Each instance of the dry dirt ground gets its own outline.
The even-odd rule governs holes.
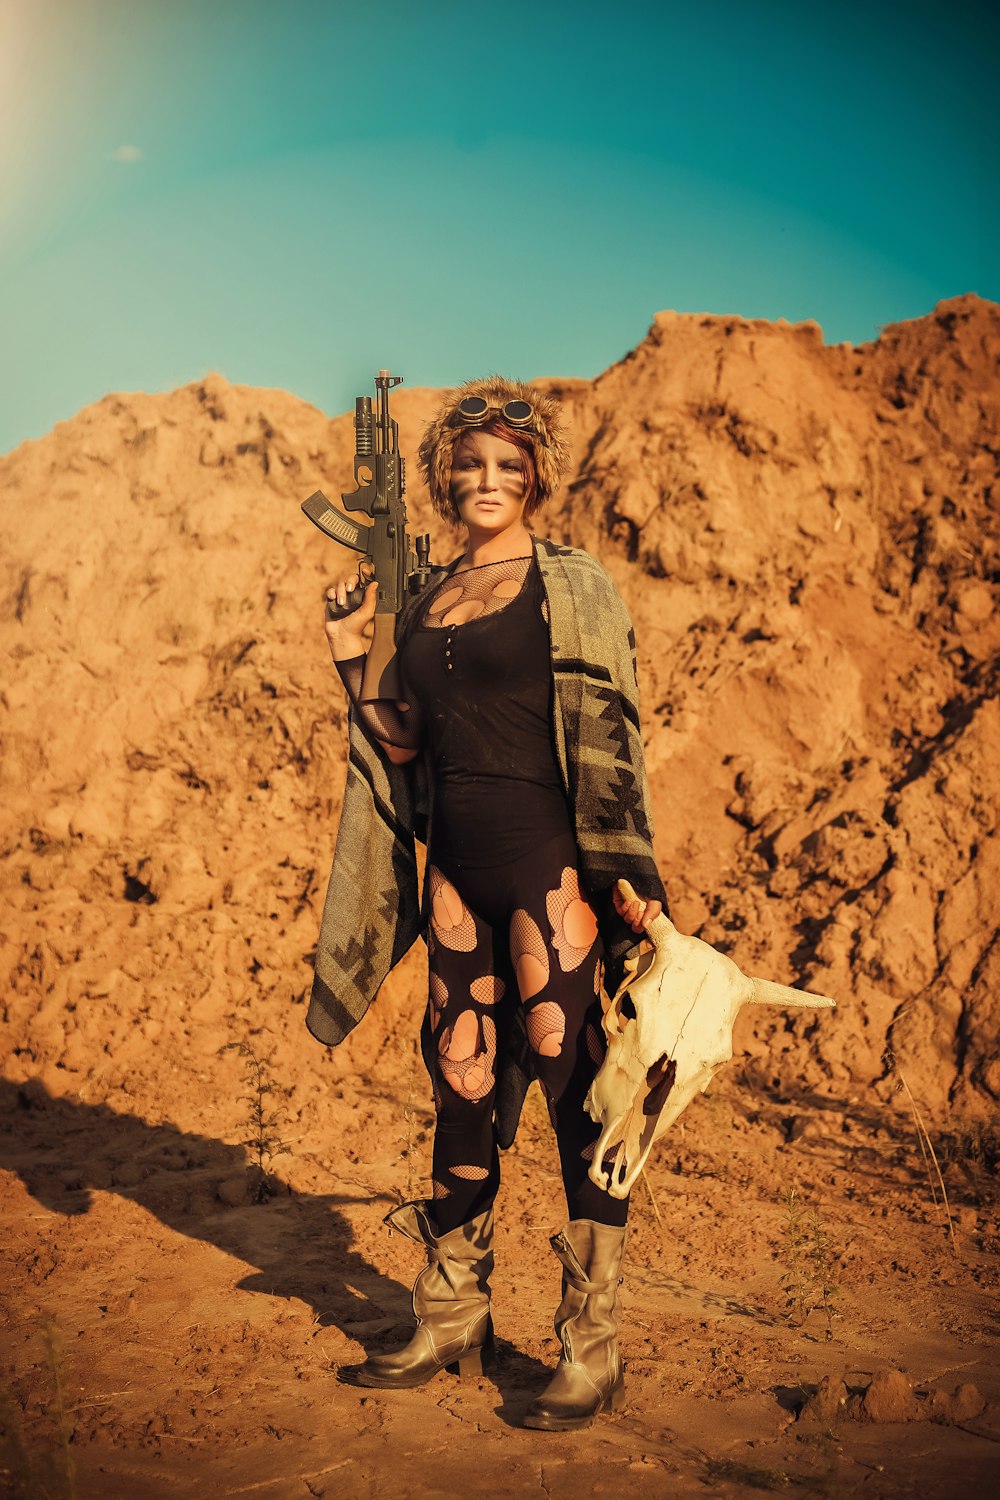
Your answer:
[[[653,1154],[646,1183],[634,1194],[622,1340],[630,1395],[624,1412],[571,1435],[524,1430],[519,1418],[558,1354],[551,1326],[560,1269],[545,1240],[562,1222],[557,1162],[541,1097],[530,1093],[499,1201],[494,1305],[500,1356],[492,1376],[464,1382],[446,1373],[410,1393],[363,1391],[338,1383],[336,1368],[404,1336],[420,1251],[382,1226],[381,1217],[405,1194],[419,1195],[429,1165],[430,1115],[422,1066],[404,1045],[390,1051],[377,1090],[356,1068],[362,1033],[328,1060],[328,1093],[305,1100],[272,1169],[271,1197],[256,1203],[239,1132],[254,1133],[240,1096],[244,1070],[236,1053],[202,1060],[211,1080],[197,1109],[188,1078],[177,1077],[178,1117],[168,1122],[144,1112],[141,1096],[110,1105],[74,1095],[53,1099],[38,1081],[2,1086],[5,1252],[3,1315],[9,1376],[4,1464],[10,1495],[93,1497],[247,1495],[269,1497],[519,1495],[749,1496],[772,1490],[800,1496],[943,1497],[993,1494],[1000,1440],[996,1294],[1000,1228],[989,1140],[973,1134],[952,1142],[943,1165],[955,1241],[942,1226],[907,1116],[886,1109],[763,1091],[751,1075],[692,1106],[682,1127]],[[265,1121],[278,1129],[294,1114],[294,1068],[264,1097]],[[908,1382],[868,1409],[856,1399],[879,1373],[900,1369]],[[805,1403],[826,1376],[833,1393],[827,1404]],[[802,1207],[796,1227],[786,1197],[793,1186]]]

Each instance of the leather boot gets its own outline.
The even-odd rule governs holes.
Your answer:
[[[601,1410],[619,1408],[624,1398],[624,1375],[618,1352],[618,1335],[621,1309],[620,1288],[626,1229],[589,1220],[575,1220],[551,1239],[552,1247],[563,1265],[562,1300],[555,1316],[555,1330],[562,1343],[562,1353],[554,1377],[542,1395],[530,1404],[524,1420],[527,1427],[546,1430],[566,1430],[587,1426]]]
[[[493,1338],[488,1281],[493,1269],[493,1204],[480,1214],[442,1237],[434,1234],[431,1203],[420,1201],[401,1205],[386,1216],[384,1223],[427,1247],[428,1263],[414,1282],[412,1303],[418,1326],[408,1344],[396,1352],[371,1356],[362,1365],[341,1368],[339,1378],[351,1384],[382,1388],[409,1388],[423,1384],[444,1368],[461,1375],[482,1374],[483,1360],[492,1354]]]

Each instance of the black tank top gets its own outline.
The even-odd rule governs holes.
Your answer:
[[[488,564],[446,577],[430,594],[403,646],[401,658],[407,689],[421,706],[435,777],[431,854],[467,868],[485,868],[515,860],[556,835],[571,830],[571,820],[556,757],[553,734],[551,661],[543,584],[533,556]]]

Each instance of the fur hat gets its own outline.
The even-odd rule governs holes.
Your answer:
[[[483,397],[501,418],[503,405],[510,400],[526,401],[533,407],[534,417],[528,425],[518,429],[530,442],[537,475],[537,507],[541,506],[553,493],[568,468],[569,452],[564,436],[559,401],[526,383],[493,375],[472,380],[445,392],[441,407],[426,429],[418,451],[420,473],[427,483],[434,509],[452,523],[457,518],[449,495],[454,448],[459,438],[478,427],[461,421],[457,410],[459,403],[468,396]]]

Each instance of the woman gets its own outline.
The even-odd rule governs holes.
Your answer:
[[[340,1373],[358,1384],[385,1387],[417,1386],[446,1366],[478,1370],[492,1343],[488,1283],[492,1264],[493,1201],[499,1182],[498,1146],[509,1146],[530,1077],[541,1079],[557,1140],[570,1220],[551,1243],[563,1265],[563,1296],[555,1321],[564,1349],[553,1381],[527,1412],[526,1425],[554,1430],[582,1426],[624,1393],[617,1347],[620,1278],[628,1205],[597,1188],[587,1173],[599,1131],[583,1102],[604,1051],[599,995],[606,962],[612,974],[666,899],[653,860],[635,681],[634,641],[626,612],[604,569],[584,552],[534,539],[527,524],[551,495],[567,467],[557,402],[532,387],[491,376],[448,393],[419,450],[434,509],[466,534],[463,553],[401,614],[396,637],[407,701],[362,703],[361,682],[375,606],[374,583],[358,609],[325,625],[331,653],[353,703],[348,782],[320,942],[308,1025],[322,1041],[337,1043],[363,1013],[386,973],[426,926],[430,995],[421,1038],[436,1107],[432,1201],[401,1206],[386,1221],[428,1248],[428,1264],[413,1287],[417,1330],[403,1349]],[[414,831],[428,842],[421,921],[416,899]],[[614,886],[625,875],[645,897],[627,904]],[[327,593],[344,608],[351,578]]]

